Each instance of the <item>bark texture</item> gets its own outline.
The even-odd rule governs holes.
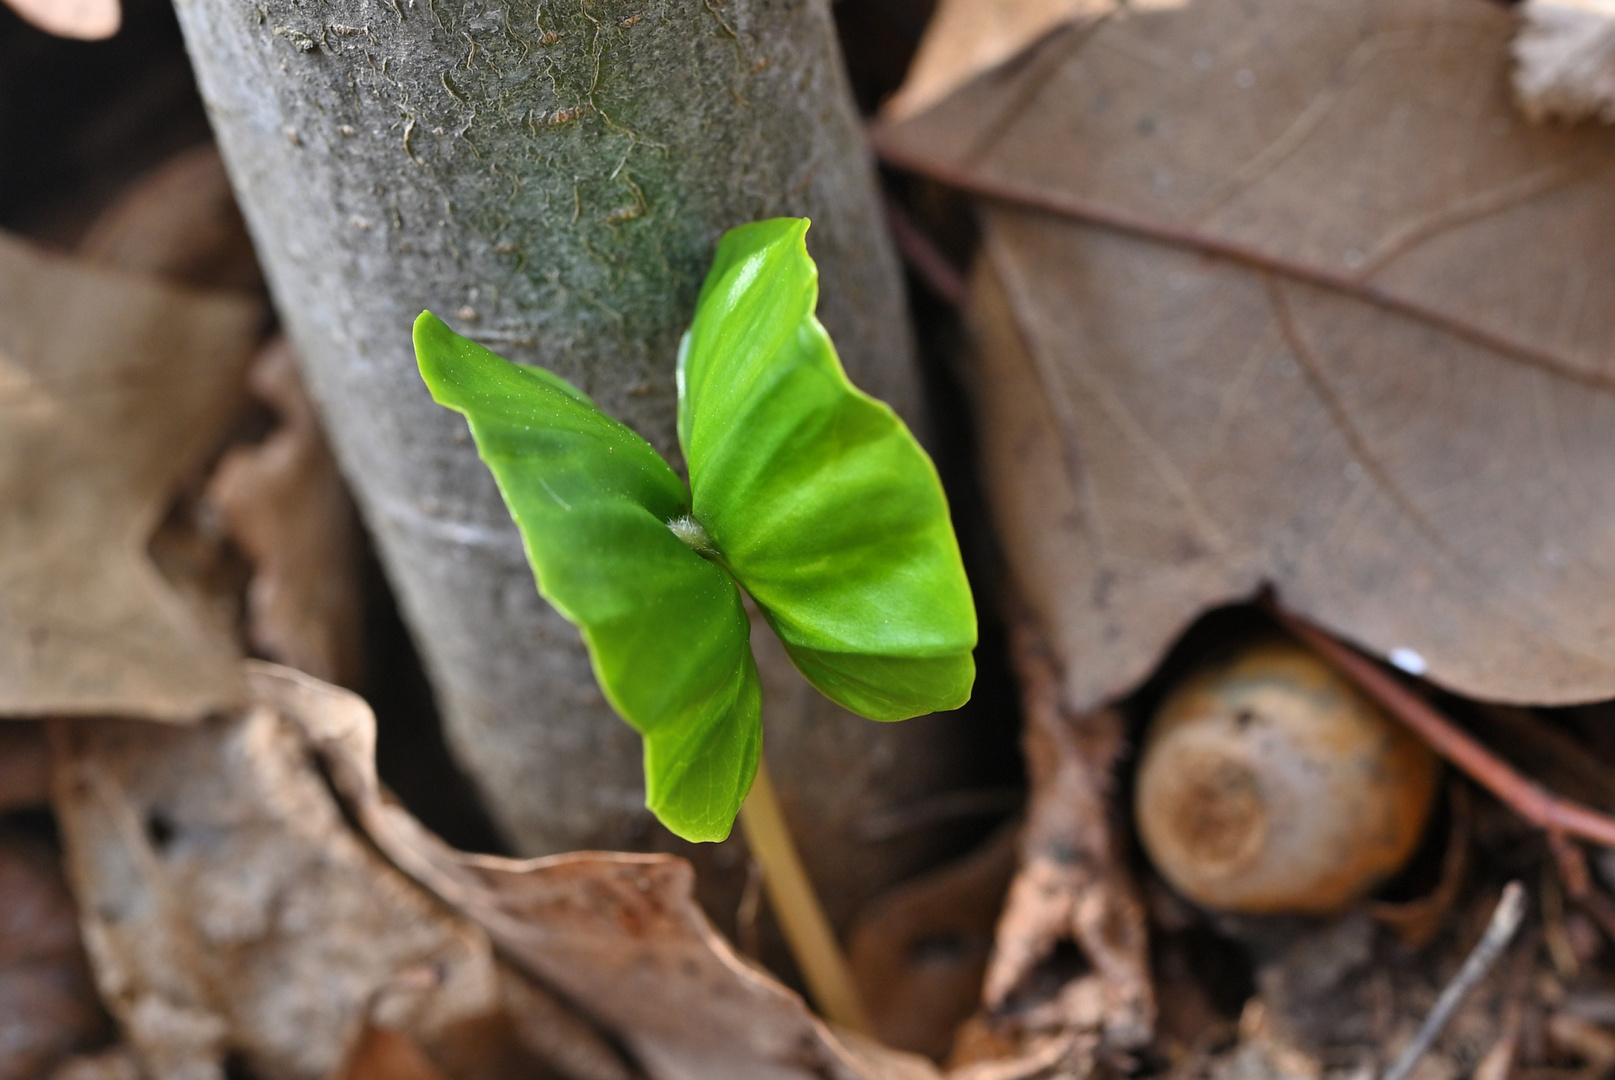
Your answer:
[[[614,716],[597,689],[577,633],[537,597],[514,529],[458,417],[432,404],[414,369],[409,324],[424,307],[508,357],[561,372],[676,461],[674,356],[717,236],[733,224],[788,212],[814,218],[809,244],[824,273],[821,312],[855,381],[913,418],[918,399],[898,273],[881,226],[869,162],[839,64],[827,3],[809,0],[178,0],[179,15],[217,133],[278,303],[436,685],[453,745],[511,838],[524,853],[648,844],[637,737]],[[811,851],[846,850],[843,868],[819,867],[834,884],[901,873],[851,838],[857,821],[872,810],[932,791],[950,769],[944,718],[898,726],[870,724],[790,686],[775,660],[769,678],[768,748]]]

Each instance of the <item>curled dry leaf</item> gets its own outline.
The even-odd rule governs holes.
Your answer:
[[[107,38],[115,34],[121,25],[121,8],[119,0],[4,0],[21,17],[38,28],[57,36],[85,40],[98,40]]]
[[[484,929],[508,959],[580,1007],[628,1046],[652,1080],[892,1080],[937,1075],[923,1060],[862,1044],[851,1048],[811,1015],[799,997],[741,959],[708,923],[693,895],[693,874],[687,861],[667,856],[584,852],[523,861],[458,853],[444,844],[383,794],[372,765],[376,721],[359,697],[285,668],[249,662],[249,683],[256,698],[298,724],[321,756],[332,781],[369,836],[398,866]]]
[[[217,1077],[232,1053],[260,1080],[323,1080],[350,1061],[364,1033],[375,1026],[400,1031],[465,1080],[493,1080],[500,1075],[546,1075],[522,1049],[509,1018],[501,976],[487,937],[401,874],[348,826],[296,726],[263,706],[182,729],[111,720],[61,721],[56,726],[55,806],[99,988],[150,1078]],[[576,1080],[621,1080],[621,1074],[576,1074]]]
[[[108,1025],[91,982],[80,942],[74,903],[62,878],[57,852],[35,839],[0,831],[0,1080],[31,1080],[49,1073],[59,1059],[104,1037]]]
[[[1284,0],[1140,7],[1052,36],[1024,62],[982,77],[923,115],[877,133],[883,156],[989,199],[972,310],[981,345],[975,386],[995,517],[1016,577],[1039,587],[1027,598],[1064,669],[1066,705],[1080,713],[1137,684],[1196,613],[1274,585],[1285,605],[1468,697],[1549,703],[1615,696],[1615,507],[1615,279],[1601,270],[1615,246],[1615,132],[1532,128],[1518,118],[1508,92],[1509,10],[1473,0],[1354,0],[1300,9]]]
[[[255,566],[247,600],[247,633],[252,646],[274,660],[334,683],[353,686],[359,677],[362,611],[359,583],[361,548],[357,515],[303,387],[290,345],[279,337],[261,350],[248,375],[252,393],[274,408],[282,423],[262,443],[230,449],[220,462],[208,486],[208,497],[220,510],[228,532]]]
[[[880,895],[859,913],[848,939],[848,961],[876,1036],[886,1045],[941,1060],[950,1052],[957,1028],[979,1007],[982,983],[998,917],[1016,862],[1018,825],[1003,828],[973,853]]]
[[[1615,122],[1615,3],[1610,0],[1528,0],[1520,6],[1521,25],[1512,45],[1515,59],[1513,86],[1521,108],[1532,121],[1598,119],[1606,123]]]
[[[196,294],[146,278],[101,270],[0,235],[0,716],[113,713],[186,721],[242,697],[232,643],[207,629],[152,564],[145,548],[178,481],[199,468],[237,412],[244,369],[264,314],[260,301],[234,296]]]
[[[1060,707],[1057,675],[1037,634],[1024,624],[1014,630],[1014,659],[1022,683],[1031,792],[1020,867],[1009,890],[985,982],[984,999],[989,1009],[1000,1010],[1060,941],[1073,941],[1092,965],[1092,973],[1066,985],[1052,1001],[1016,1003],[1024,1027],[1075,1032],[1101,1027],[1110,1047],[1133,1048],[1150,1041],[1157,1014],[1148,958],[1148,934],[1143,906],[1121,853],[1113,815],[1113,771],[1124,744],[1121,717],[1109,709],[1073,717]]]

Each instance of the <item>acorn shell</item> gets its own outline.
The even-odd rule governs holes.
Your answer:
[[[1315,656],[1292,642],[1274,639],[1249,646],[1230,661],[1193,675],[1170,693],[1151,722],[1140,761],[1135,792],[1135,816],[1143,845],[1160,873],[1186,897],[1209,908],[1242,913],[1330,913],[1346,907],[1399,869],[1419,843],[1434,801],[1441,766],[1434,753]]]

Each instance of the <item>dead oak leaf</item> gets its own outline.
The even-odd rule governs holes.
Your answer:
[[[204,629],[147,558],[146,545],[179,479],[197,470],[234,416],[242,393],[242,372],[261,327],[263,307],[256,299],[193,293],[142,277],[104,271],[0,235],[0,716],[116,713],[168,720],[189,720],[241,696],[232,643]]]
[[[972,313],[981,345],[976,384],[990,494],[1010,563],[1063,670],[1065,705],[1079,714],[1137,684],[1180,630],[1201,611],[1275,586],[1287,606],[1465,695],[1545,704],[1615,696],[1615,296],[1612,132],[1530,127],[1509,97],[1510,11],[1470,0],[1356,0],[1302,9],[1280,0],[1244,4],[1145,5],[1051,36],[1019,62],[983,76],[925,114],[877,133],[885,158],[972,191],[989,201]]]
[[[618,1037],[652,1080],[938,1080],[935,1068],[919,1058],[835,1035],[809,1012],[801,998],[740,958],[713,929],[695,899],[692,866],[685,860],[663,855],[581,852],[528,860],[468,855],[452,850],[383,793],[374,768],[375,718],[362,698],[289,669],[252,660],[246,666],[253,696],[300,726],[350,810],[372,840],[396,865],[482,928],[510,961],[561,994]]]
[[[352,1067],[372,1078],[401,1042],[365,1049],[376,1028],[390,1030],[457,1080],[488,1080],[509,1076],[552,1077],[527,1020],[565,1037],[564,1056],[578,1069],[563,1071],[568,1080],[627,1080],[627,1069],[591,1027],[536,986],[514,996],[485,934],[402,874],[349,825],[295,723],[260,705],[184,727],[99,718],[54,723],[54,806],[98,986],[149,1077],[220,1076],[231,1053],[261,1080],[333,1080]]]

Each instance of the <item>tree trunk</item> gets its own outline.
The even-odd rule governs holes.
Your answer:
[[[785,213],[814,218],[809,244],[824,274],[821,313],[855,382],[914,418],[918,399],[900,279],[881,224],[872,177],[823,0],[509,0],[503,3],[396,0],[178,0],[177,8],[208,108],[276,299],[437,689],[451,744],[517,848],[527,853],[651,844],[636,736],[613,715],[597,689],[577,632],[537,597],[516,533],[459,417],[433,404],[416,374],[408,329],[424,307],[505,356],[560,372],[676,461],[674,355],[717,237],[727,226]],[[924,842],[895,857],[856,839],[856,823],[874,810],[933,792],[956,766],[947,719],[879,726],[845,714],[783,675],[778,650],[765,647],[768,750],[835,912],[928,856]]]

